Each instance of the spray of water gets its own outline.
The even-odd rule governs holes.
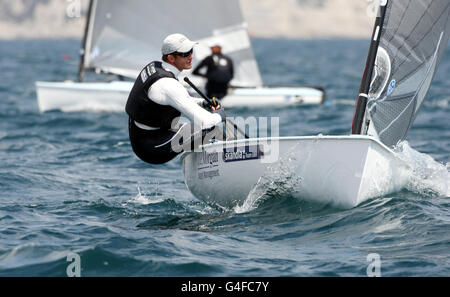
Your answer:
[[[290,153],[288,153],[283,157],[269,166],[252,189],[245,200],[242,205],[236,205],[233,210],[237,213],[243,213],[251,211],[257,208],[260,203],[269,197],[282,197],[293,193],[295,186],[299,184],[303,179],[297,174],[297,164],[294,152],[297,146],[293,146]]]
[[[137,190],[138,188],[138,194],[132,199],[129,202],[145,205],[150,204],[159,203],[165,201],[163,200],[165,199],[157,197],[159,196],[158,186],[155,190],[155,191],[147,195],[144,193],[142,193],[140,188],[138,185]]]
[[[403,160],[409,164],[411,168],[410,169],[408,182],[406,186],[406,189],[412,192],[429,197],[441,196],[450,197],[450,163],[443,164],[436,161],[430,156],[426,154],[418,152],[409,146],[408,142],[404,141],[396,149],[399,158]]]

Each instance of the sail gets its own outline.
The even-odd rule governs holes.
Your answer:
[[[241,13],[239,0],[220,1],[200,0],[191,1],[177,0],[127,0],[92,0],[84,51],[84,68],[116,74],[134,79],[142,68],[151,61],[161,59],[161,44],[166,36],[173,33],[183,33],[190,39],[200,43],[194,48],[194,65],[210,53],[209,45],[212,40],[219,38],[223,46],[223,52],[233,59],[235,71],[235,79],[230,83],[241,86],[258,86],[262,84],[260,74],[254,56],[244,20]]]
[[[380,35],[379,43],[366,108],[366,116],[369,120],[368,134],[377,136],[386,146],[394,146],[405,138],[429,89],[443,53],[448,42],[450,29],[449,15],[450,11],[450,0],[382,0],[381,7],[385,13]]]

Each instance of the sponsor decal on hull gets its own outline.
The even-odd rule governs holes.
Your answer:
[[[230,162],[243,161],[248,160],[259,159],[261,155],[260,150],[258,145],[247,145],[239,147],[227,148],[223,150],[223,161],[226,162]]]
[[[219,156],[219,152],[211,152],[203,151],[199,156],[198,161],[197,159],[198,178],[201,179],[212,178],[220,176],[219,167],[218,169]]]

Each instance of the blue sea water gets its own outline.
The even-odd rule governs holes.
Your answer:
[[[0,276],[66,276],[74,255],[78,255],[82,276],[367,276],[372,270],[374,254],[381,276],[450,276],[450,105],[450,47],[446,53],[427,98],[409,134],[403,156],[414,169],[414,174],[406,187],[397,193],[371,199],[351,209],[338,209],[325,205],[316,205],[284,195],[268,195],[247,212],[215,208],[196,199],[185,187],[180,159],[158,166],[149,165],[136,158],[129,145],[126,113],[63,112],[57,111],[38,113],[34,84],[35,80],[58,81],[76,78],[80,42],[76,40],[36,40],[32,41],[0,41]],[[368,49],[368,40],[317,40],[313,41],[253,39],[254,49],[264,81],[267,85],[318,85],[327,88],[328,103],[322,106],[250,109],[234,109],[228,112],[236,116],[280,116],[280,136],[309,135],[344,135],[349,133],[354,105]]]

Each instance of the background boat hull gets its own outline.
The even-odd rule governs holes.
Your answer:
[[[39,110],[43,112],[51,110],[60,110],[65,112],[76,111],[98,111],[121,112],[123,111],[130,91],[134,82],[124,81],[115,81],[107,83],[93,82],[80,83],[74,82],[37,82],[36,84],[36,88]],[[241,88],[235,89],[227,96],[222,100],[223,106],[227,108],[234,107],[253,107],[276,106],[322,104],[325,97],[324,91],[310,87],[293,87],[289,88],[281,87],[276,88]],[[198,97],[193,90],[192,95]]]

